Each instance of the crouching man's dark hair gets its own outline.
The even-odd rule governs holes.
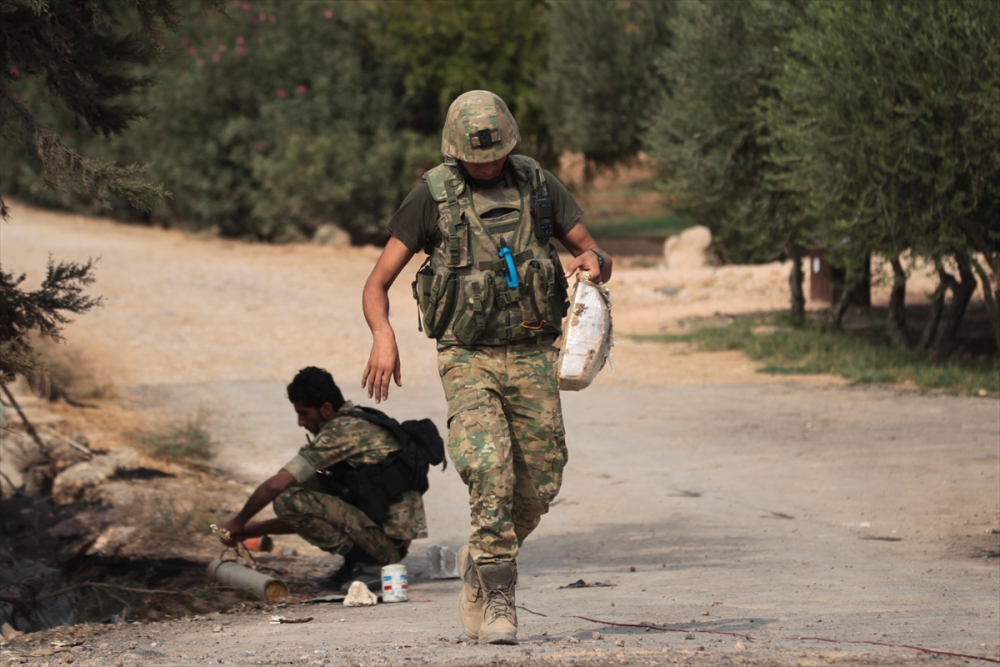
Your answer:
[[[340,390],[329,372],[323,369],[315,367],[307,367],[299,371],[287,388],[288,399],[293,403],[300,403],[310,408],[319,408],[324,403],[329,402],[335,410],[339,410],[345,401]]]

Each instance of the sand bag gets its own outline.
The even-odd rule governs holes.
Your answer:
[[[577,285],[563,329],[562,343],[558,363],[558,380],[560,390],[577,391],[588,387],[608,360],[613,342],[612,334],[611,301],[608,289],[602,284],[593,284],[588,273],[584,272]]]

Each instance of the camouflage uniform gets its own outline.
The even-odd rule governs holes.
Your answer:
[[[555,340],[566,308],[566,281],[557,255],[548,238],[537,238],[531,212],[535,198],[557,188],[553,235],[564,235],[583,213],[562,186],[530,157],[509,155],[500,181],[486,186],[473,182],[453,159],[425,173],[426,195],[434,202],[430,212],[414,217],[398,214],[389,223],[390,231],[407,240],[412,251],[431,244],[429,261],[419,271],[413,288],[426,334],[438,340],[438,366],[448,402],[448,451],[456,468],[469,489],[472,528],[468,553],[477,566],[514,561],[523,540],[535,529],[560,488],[567,452],[557,380]],[[471,135],[473,146],[516,134],[516,128],[503,128],[506,116],[501,113],[499,129],[486,129]],[[509,280],[509,266],[501,253],[508,250],[520,284],[514,288]],[[470,119],[461,114],[454,119],[463,137]],[[483,153],[481,161],[503,155],[510,149]],[[445,156],[453,152],[447,145],[442,148]]]
[[[472,530],[469,541],[470,554],[477,564],[514,560],[522,542],[536,527],[560,489],[563,470],[568,458],[556,372],[557,351],[549,338],[474,348],[452,346],[439,351],[438,364],[448,403],[449,435],[447,445],[454,466],[469,489]]]
[[[297,481],[273,501],[275,514],[310,543],[328,552],[343,555],[355,544],[384,564],[399,562],[400,556],[394,540],[407,540],[427,537],[426,519],[421,496],[417,491],[405,491],[401,501],[390,506],[388,518],[380,524],[375,523],[359,509],[323,491],[315,472],[345,460],[356,466],[380,462],[399,447],[398,441],[385,429],[367,420],[348,414],[355,406],[347,400],[333,418],[323,424],[316,438],[302,447],[297,455],[284,467]]]

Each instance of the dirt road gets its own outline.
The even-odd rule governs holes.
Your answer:
[[[1000,660],[1000,407],[995,399],[959,398],[892,389],[846,387],[834,378],[763,377],[739,354],[711,354],[623,340],[615,349],[616,374],[606,370],[591,389],[564,396],[570,456],[563,493],[519,557],[520,646],[481,648],[458,638],[455,581],[429,581],[424,548],[430,541],[459,546],[468,528],[464,489],[454,472],[435,473],[426,499],[432,538],[410,549],[411,603],[358,610],[319,604],[289,606],[281,614],[315,619],[303,625],[268,625],[268,611],[116,627],[71,654],[79,664],[600,664],[965,664],[983,661],[927,654],[905,646]],[[216,437],[226,444],[218,460],[238,478],[254,483],[288,460],[303,439],[283,396],[283,384],[302,366],[313,364],[330,368],[350,399],[366,403],[358,385],[370,342],[360,309],[360,289],[378,250],[254,246],[13,207],[13,222],[0,226],[3,269],[27,272],[36,284],[48,253],[65,260],[99,256],[96,292],[105,295],[105,306],[71,325],[66,334],[114,385],[121,399],[138,408],[182,414],[207,410]],[[685,275],[657,269],[621,269],[611,283],[619,334],[668,326],[675,317],[783,307],[781,267],[707,269]],[[445,412],[431,342],[417,332],[408,275],[392,288],[392,318],[403,356],[403,388],[394,388],[386,408],[396,417],[431,416],[443,429]],[[678,303],[659,288],[684,282],[689,299]],[[561,589],[578,579],[611,586]],[[628,627],[645,622],[673,631]]]

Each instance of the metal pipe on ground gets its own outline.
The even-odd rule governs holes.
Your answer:
[[[210,563],[207,570],[209,579],[215,580],[224,585],[243,590],[250,591],[263,601],[272,604],[278,604],[286,599],[288,595],[287,585],[282,581],[274,577],[250,569],[232,561],[224,561],[217,558]]]

